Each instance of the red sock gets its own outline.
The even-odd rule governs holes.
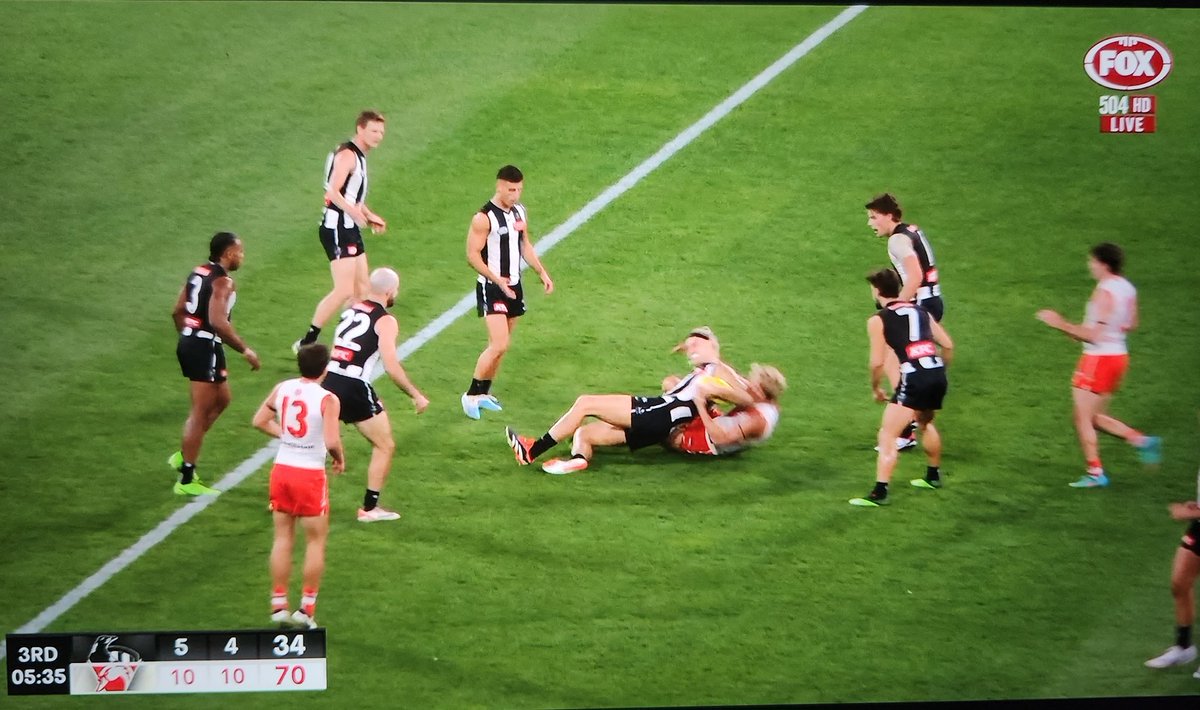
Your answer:
[[[288,609],[287,588],[274,588],[271,598],[271,603],[272,611],[286,610]]]
[[[1097,475],[1103,472],[1103,468],[1099,459],[1090,460],[1087,462],[1088,470],[1089,475]]]
[[[300,610],[311,618],[315,618],[315,607],[317,599],[317,590],[304,588],[300,608]]]

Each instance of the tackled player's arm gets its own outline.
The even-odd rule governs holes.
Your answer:
[[[745,410],[738,410],[737,413],[725,414],[715,418],[709,417],[707,412],[703,412],[700,416],[705,417],[705,426],[707,435],[714,445],[721,446],[728,446],[740,443],[758,434],[750,430],[752,426],[744,415]]]
[[[277,395],[279,385],[276,385],[267,396],[258,409],[253,417],[252,422],[254,426],[270,436],[277,438],[281,436],[282,432],[281,428],[276,418],[276,411],[274,407],[274,402]]]
[[[737,406],[748,407],[754,403],[754,396],[749,389],[749,381],[735,370],[724,363],[720,363],[716,369],[715,376],[727,383],[727,386],[715,383],[710,379],[701,378],[698,387],[705,393],[707,397],[720,399]]]
[[[394,383],[404,391],[413,401],[418,414],[423,412],[430,402],[410,379],[398,359],[396,348],[396,340],[398,336],[398,323],[394,315],[388,314],[376,321],[375,330],[378,337],[381,359],[385,370]]]

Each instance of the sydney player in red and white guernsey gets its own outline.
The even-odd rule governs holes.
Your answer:
[[[763,443],[771,437],[778,423],[780,415],[779,395],[787,388],[786,380],[777,368],[753,363],[750,368],[748,390],[755,399],[752,405],[735,407],[727,413],[723,414],[706,406],[698,408],[697,418],[675,429],[666,443],[668,448],[688,454],[713,456],[728,455]]]
[[[1128,367],[1127,333],[1138,326],[1137,292],[1133,284],[1122,276],[1124,257],[1122,249],[1117,244],[1103,243],[1091,248],[1088,263],[1089,272],[1098,282],[1087,304],[1084,323],[1072,324],[1054,310],[1042,309],[1035,316],[1047,325],[1083,342],[1083,354],[1073,374],[1074,422],[1087,466],[1086,474],[1070,485],[1074,487],[1101,487],[1109,484],[1100,459],[1096,428],[1121,438],[1138,449],[1142,463],[1155,464],[1161,462],[1161,441],[1159,437],[1149,436],[1107,414],[1107,407]]]
[[[296,358],[301,376],[277,384],[255,414],[253,424],[262,431],[281,440],[270,475],[269,492],[275,532],[269,565],[272,579],[271,621],[277,624],[316,628],[315,609],[318,591],[325,564],[325,549],[329,526],[328,490],[325,467],[326,457],[332,458],[332,470],[337,474],[344,472],[345,462],[339,427],[340,402],[336,396],[321,386],[330,352],[323,344],[316,343],[300,347]],[[289,612],[288,592],[296,521],[304,528],[306,543],[301,602],[294,614]]]

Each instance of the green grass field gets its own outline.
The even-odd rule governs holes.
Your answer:
[[[1153,673],[1140,664],[1171,643],[1170,561],[1182,530],[1165,505],[1195,496],[1200,315],[1191,213],[1200,161],[1200,13],[1173,10],[880,7],[868,9],[543,257],[559,289],[547,298],[535,287],[494,389],[506,411],[470,422],[458,407],[485,335],[475,316],[463,317],[404,362],[434,404],[418,418],[398,389],[379,382],[400,445],[383,503],[403,510],[399,523],[365,526],[355,522],[369,447],[346,429],[350,472],[332,483],[332,531],[318,617],[329,630],[329,690],[286,698],[297,707],[528,708],[1197,694],[1192,668]],[[234,323],[265,361],[257,374],[231,354],[232,405],[207,437],[199,470],[216,481],[267,442],[248,422],[262,397],[294,369],[290,348],[330,281],[316,235],[324,157],[366,106],[388,115],[388,136],[371,158],[371,207],[390,221],[388,235],[367,238],[371,264],[401,271],[400,337],[410,337],[474,287],[462,250],[470,214],[490,196],[499,165],[520,165],[534,236],[547,233],[839,12],[839,7],[8,2],[0,5],[0,150],[5,156],[0,292],[8,384],[0,426],[0,630],[16,631],[179,507],[163,459],[176,448],[188,405],[169,314],[179,288],[215,230],[234,229],[247,244]],[[586,474],[556,477],[514,464],[501,429],[542,433],[581,392],[654,392],[662,376],[687,366],[668,349],[695,324],[714,327],[732,364],[775,363],[790,379],[781,426],[768,446],[725,461],[687,461],[659,450],[604,452]],[[947,487],[931,495],[903,484],[924,471],[920,453],[902,456],[889,509],[864,511],[845,504],[871,487],[879,409],[870,399],[866,365],[867,269],[887,264],[884,244],[867,229],[863,202],[892,190],[935,246],[957,355],[942,423]],[[265,467],[47,627],[48,631],[261,628],[267,619],[269,527]],[[1165,464],[1147,471],[1121,441],[1101,441],[1110,489],[1070,490],[1082,467],[1070,420],[1069,376],[1080,347],[1032,317],[1043,306],[1079,319],[1090,287],[1085,251],[1103,240],[1123,244],[1141,301],[1141,329],[1131,337],[1132,365],[1113,413],[1165,439]],[[1159,132],[1136,137],[1097,133],[1097,87],[1080,66],[1092,42],[1120,32],[1152,35],[1175,53],[1175,72],[1158,87]],[[128,707],[212,707],[214,696],[127,697]],[[278,695],[221,696],[221,707],[278,707]],[[77,707],[80,700],[3,698],[3,707]]]

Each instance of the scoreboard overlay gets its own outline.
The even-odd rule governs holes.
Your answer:
[[[197,693],[326,690],[326,629],[310,629],[150,632],[120,632],[5,635],[8,664],[7,691],[9,695],[58,695]]]

